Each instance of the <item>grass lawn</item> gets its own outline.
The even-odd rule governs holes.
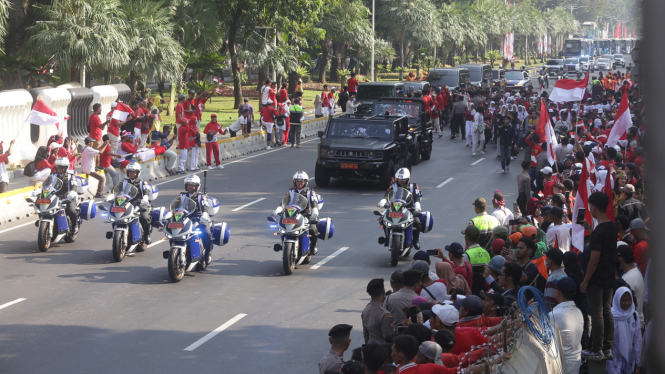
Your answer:
[[[210,121],[210,117],[213,113],[217,115],[218,122],[222,124],[223,127],[227,127],[234,122],[238,117],[237,109],[234,109],[234,97],[221,97],[215,96],[208,100],[203,111],[200,131],[204,129],[206,124]],[[303,90],[303,103],[306,110],[310,110],[314,108],[313,102],[315,97],[319,92],[311,90]],[[162,125],[168,125],[172,126],[175,122],[175,115],[170,116],[166,115],[166,105],[163,105],[161,117],[162,121]],[[259,103],[258,99],[250,99],[249,103],[258,111]],[[259,120],[259,115],[255,111],[255,120]]]

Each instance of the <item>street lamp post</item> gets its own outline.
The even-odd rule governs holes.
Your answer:
[[[375,80],[374,69],[375,61],[375,6],[375,0],[372,0],[372,38],[371,59],[371,81],[374,82]]]
[[[276,49],[277,45],[276,28],[275,26],[274,26],[255,26],[255,29],[272,29],[273,31],[273,44]],[[275,82],[276,80],[276,71],[273,67],[272,72],[272,81]]]

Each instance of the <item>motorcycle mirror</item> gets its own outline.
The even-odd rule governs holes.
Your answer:
[[[98,207],[100,210],[105,212],[109,210],[104,206],[100,205]]]
[[[377,211],[373,211],[374,215],[381,216],[382,214],[381,212]]]
[[[274,217],[270,216],[269,217],[268,215],[267,220],[271,222],[275,222],[275,221]]]
[[[164,217],[164,220],[169,220],[172,216],[172,212],[167,212]]]

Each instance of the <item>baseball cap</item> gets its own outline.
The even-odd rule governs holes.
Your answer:
[[[482,299],[486,299],[488,298],[493,300],[495,304],[499,306],[503,306],[504,302],[504,299],[501,293],[495,292],[491,292],[487,293],[483,290],[481,290],[481,297]]]
[[[122,132],[120,136],[122,137],[120,138],[132,135],[127,131],[126,130]]]
[[[442,354],[442,347],[435,342],[431,341],[424,341],[419,348],[419,352],[423,354],[423,355],[431,360],[437,365],[443,365],[441,358]],[[344,372],[342,367],[343,374]]]
[[[499,252],[505,245],[505,240],[498,238],[499,239],[495,239],[492,243],[492,248],[495,252]]]
[[[481,298],[475,295],[469,295],[462,299],[458,299],[456,303],[458,306],[462,306],[468,309],[473,313],[478,313],[482,311],[483,307],[483,303]]]
[[[540,209],[541,211],[541,216],[552,213],[551,212],[552,206],[550,205],[545,205]]]
[[[478,197],[474,202],[472,205],[476,205],[474,206],[479,207],[487,206],[487,203],[485,199],[481,197]]]
[[[212,115],[211,113],[211,118],[214,117],[215,117],[216,119],[217,115],[213,113]]]
[[[116,108],[118,104],[117,102],[113,102],[112,104],[111,102],[111,108]]]
[[[428,274],[430,269],[428,263],[422,260],[415,260],[411,265],[411,269],[417,270],[424,274]]]
[[[560,292],[569,294],[574,293],[577,289],[577,285],[575,281],[571,278],[567,277],[562,277],[554,282],[555,289],[560,291]]]
[[[552,174],[553,172],[552,168],[547,166],[543,168],[540,171],[544,174]]]
[[[267,104],[272,104],[273,102],[273,100],[269,99],[267,100]]]
[[[487,262],[487,266],[491,269],[497,272],[499,272],[506,262],[505,258],[503,256],[497,255],[493,257],[492,258],[488,264]]]
[[[622,191],[626,193],[634,193],[635,191],[635,189],[633,185],[631,184],[627,184],[623,187]]]
[[[532,239],[536,237],[537,235],[537,230],[534,226],[530,225],[526,226],[524,226],[521,231],[524,237],[532,238]]]
[[[429,256],[426,251],[419,250],[419,251],[414,254],[413,259],[414,260],[422,260],[426,262],[430,261],[429,260]]]
[[[454,242],[449,245],[445,245],[445,250],[457,256],[458,257],[463,255],[464,254],[464,250],[463,246],[459,243],[458,242]]]
[[[90,137],[87,137],[84,139],[84,143],[94,142],[94,139]]]
[[[342,374],[364,374],[365,370],[361,362],[354,360],[349,360],[344,363],[340,370]]]
[[[644,221],[640,218],[635,218],[637,219],[633,219],[630,224],[630,228],[631,230],[636,229],[645,229],[646,227],[646,225]]]
[[[437,304],[432,307],[432,312],[441,320],[443,324],[449,326],[453,326],[459,322],[459,313],[457,309],[452,305],[443,305]]]
[[[506,226],[502,225],[496,225],[492,230],[492,232],[495,236],[503,238],[504,237],[508,237],[508,236],[510,233],[509,229]]]
[[[178,96],[178,100],[184,99],[186,96],[183,94],[179,94]]]
[[[467,236],[478,236],[480,235],[480,231],[479,230],[476,226],[472,225],[468,225],[466,229],[461,232]]]
[[[624,243],[624,245],[619,245],[617,248],[618,256],[622,258],[624,258],[624,260],[633,262],[634,260],[634,250],[628,245]]]

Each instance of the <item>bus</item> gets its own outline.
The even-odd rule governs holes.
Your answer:
[[[593,41],[588,39],[580,38],[574,38],[572,39],[565,39],[563,51],[565,57],[584,57],[593,55]]]

